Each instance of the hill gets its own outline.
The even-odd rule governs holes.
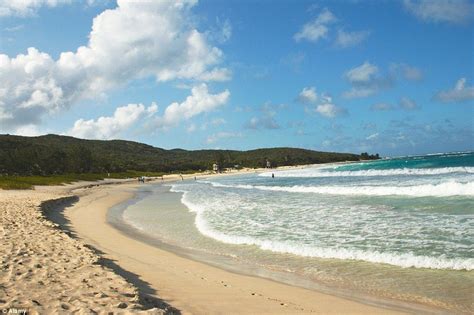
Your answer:
[[[91,140],[79,139],[67,136],[49,135],[34,137],[28,137],[8,135],[0,135],[0,174],[7,175],[45,175],[99,173],[132,171],[163,172],[180,172],[204,170],[211,169],[213,163],[218,163],[223,167],[231,167],[235,165],[252,168],[265,166],[266,160],[270,161],[273,166],[313,164],[376,158],[365,153],[361,155],[346,153],[323,152],[294,148],[270,148],[245,151],[227,150],[196,150],[192,151],[180,149],[167,150],[136,142],[120,140]]]

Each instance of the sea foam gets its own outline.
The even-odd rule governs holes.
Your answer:
[[[389,169],[380,170],[378,169],[374,169],[351,171],[337,171],[337,169],[319,168],[312,168],[297,170],[285,171],[265,172],[258,175],[260,176],[269,177],[273,174],[278,177],[310,178],[325,177],[349,177],[353,176],[358,177],[385,176],[410,175],[414,176],[419,175],[438,175],[458,173],[461,174],[474,174],[474,167],[446,167],[444,168],[411,168]]]
[[[474,196],[474,182],[463,183],[452,180],[437,184],[427,184],[408,186],[305,186],[301,185],[289,186],[275,186],[253,185],[243,184],[231,185],[208,181],[207,183],[215,187],[246,189],[250,190],[254,189],[266,191],[277,191],[295,193],[312,193],[319,194],[342,195],[382,196],[388,196],[392,195],[418,197],[438,197],[461,196]]]
[[[190,211],[196,213],[195,225],[200,232],[204,235],[219,241],[230,244],[239,245],[254,245],[261,249],[279,253],[292,254],[299,256],[329,259],[354,260],[375,263],[387,264],[405,268],[451,269],[452,270],[474,270],[474,258],[448,258],[443,255],[436,257],[417,255],[410,252],[406,253],[388,253],[376,251],[342,248],[327,248],[314,246],[310,246],[288,241],[287,242],[264,239],[242,235],[232,235],[221,232],[211,227],[205,218],[206,205],[193,202],[189,196],[189,192],[178,185],[173,185],[171,191],[183,193],[181,201]]]

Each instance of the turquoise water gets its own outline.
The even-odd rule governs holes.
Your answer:
[[[218,177],[173,183],[171,191],[182,193],[181,200],[188,210],[184,213],[162,212],[153,208],[153,194],[147,204],[137,205],[124,212],[125,220],[144,231],[182,246],[224,255],[269,269],[288,272],[295,276],[313,280],[317,283],[405,301],[413,301],[462,312],[473,311],[472,301],[474,258],[474,152],[409,157],[350,164],[318,166],[282,171],[272,170],[266,173]]]

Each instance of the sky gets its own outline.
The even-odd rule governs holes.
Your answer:
[[[105,0],[0,0],[0,133],[34,136],[52,133],[90,139],[124,139],[146,143],[157,147],[195,149],[211,148],[244,150],[266,147],[296,147],[322,151],[379,153],[384,156],[393,156],[474,150],[474,0],[327,1],[213,0],[145,1]]]

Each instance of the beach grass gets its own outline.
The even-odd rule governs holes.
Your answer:
[[[150,172],[128,171],[127,172],[111,173],[103,173],[99,174],[95,173],[71,174],[40,176],[0,176],[0,189],[31,189],[36,185],[60,185],[80,181],[95,181],[107,178],[118,179],[133,178],[142,176],[153,177],[158,177],[165,174],[161,172]]]

